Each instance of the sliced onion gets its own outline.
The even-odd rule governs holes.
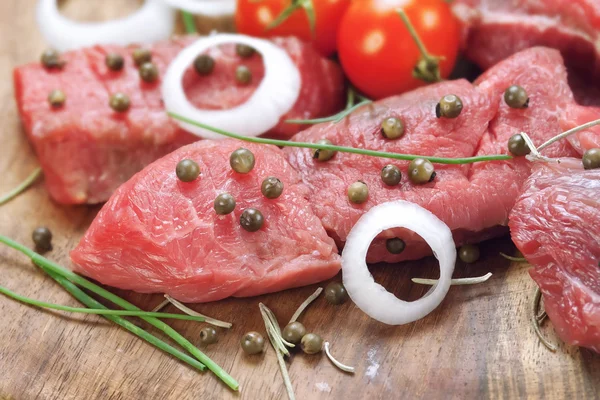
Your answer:
[[[186,11],[190,13],[212,17],[216,17],[228,15],[235,13],[236,5],[236,0],[162,0],[167,4],[174,8]]]
[[[127,17],[110,21],[97,23],[82,23],[70,20],[59,13],[57,0],[39,0],[37,8],[37,23],[42,34],[49,45],[58,50],[63,51],[100,44],[127,45],[133,43],[149,43],[169,38],[173,31],[175,20],[175,12],[161,0],[147,0],[143,6],[136,12]]]
[[[283,115],[293,107],[300,93],[301,83],[300,72],[286,52],[272,42],[243,35],[227,34],[218,34],[201,38],[180,52],[170,65],[163,79],[162,94],[166,110],[195,121],[220,129],[234,132],[246,136],[258,136],[276,126]],[[212,47],[228,43],[240,43],[253,47],[257,52],[262,54],[265,72],[263,79],[250,98],[244,104],[225,110],[200,110],[190,103],[184,91],[182,83],[184,74],[199,54]],[[175,120],[182,128],[200,137],[207,139],[223,139],[221,135],[179,120]]]
[[[349,234],[342,255],[343,283],[350,297],[359,308],[371,317],[381,322],[392,325],[406,324],[422,318],[435,309],[443,300],[449,289],[456,259],[456,251],[451,232],[447,225],[429,211],[413,203],[400,200],[381,204],[371,209],[360,218]],[[368,269],[365,260],[371,242],[382,231],[397,227],[409,229],[420,235],[429,245],[440,264],[440,278],[422,298],[412,302],[400,300],[375,281]]]

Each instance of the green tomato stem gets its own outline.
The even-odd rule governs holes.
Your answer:
[[[118,316],[112,315],[104,315],[105,318],[119,325],[157,348],[166,352],[200,371],[204,371],[206,368],[202,363],[182,352],[130,322]],[[98,309],[106,309],[106,307],[88,295],[71,282],[65,278],[40,266],[46,273],[58,283],[75,298],[83,304],[91,308]]]
[[[417,158],[424,158],[433,163],[459,165],[487,161],[499,161],[513,159],[508,155],[488,155],[471,157],[453,158],[434,157],[418,155],[402,154],[371,150],[342,146],[281,140],[256,137],[248,137],[230,132],[201,123],[168,111],[168,115],[175,119],[222,135],[228,137],[252,143],[266,144],[284,147],[290,147],[328,150],[391,159],[411,161]]]
[[[195,20],[194,16],[190,13],[186,11],[182,11],[182,17],[185,29],[188,34],[193,34],[197,33],[196,21]]]
[[[119,306],[127,310],[134,311],[142,311],[142,310],[116,295],[63,267],[49,260],[26,247],[4,236],[0,235],[0,242],[26,255],[37,264],[52,272],[61,276],[80,286],[81,286],[97,294]],[[145,321],[159,329],[165,333],[206,366],[218,377],[232,389],[237,391],[240,388],[238,382],[207,356],[177,332],[164,322],[156,318],[150,317],[140,317]]]
[[[152,317],[168,319],[186,320],[200,322],[205,322],[205,318],[198,316],[194,316],[182,314],[178,314],[154,312],[118,310],[104,309],[97,309],[73,307],[41,301],[20,295],[4,287],[0,286],[0,293],[20,302],[37,307],[62,311],[68,312],[101,315],[108,315],[144,317]]]
[[[42,173],[42,168],[38,167],[22,182],[19,185],[9,192],[2,196],[0,196],[0,206],[8,202],[26,190],[31,185],[40,177]]]

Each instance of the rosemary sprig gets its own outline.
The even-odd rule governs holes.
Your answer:
[[[289,352],[282,343],[281,332],[280,328],[274,315],[271,310],[262,303],[259,303],[259,307],[269,339],[275,351],[278,362],[288,396],[289,400],[295,400],[295,396],[293,388],[285,362],[284,357],[285,354],[289,355]]]
[[[193,358],[168,344],[134,324],[118,316],[112,315],[104,315],[103,317],[113,322],[153,345],[159,349],[164,351],[170,354],[191,366],[201,371],[206,369],[205,365]],[[91,308],[98,309],[107,309],[106,307],[88,295],[67,279],[38,265],[44,271],[58,283],[75,298],[83,304]]]
[[[347,372],[351,373],[355,373],[355,368],[341,363],[333,357],[330,351],[330,346],[329,342],[326,341],[324,344],[324,349],[327,356],[332,363],[341,370]]]
[[[194,16],[190,13],[186,11],[182,11],[182,17],[186,33],[191,34],[196,34],[197,32],[196,22]]]
[[[451,286],[469,285],[482,283],[488,280],[492,276],[492,272],[488,272],[488,273],[482,276],[478,277],[467,278],[451,279]],[[411,278],[412,282],[419,284],[430,285],[434,285],[439,281],[435,279]]]
[[[231,323],[218,320],[207,316],[193,310],[183,304],[170,296],[166,294],[164,296],[166,300],[182,311],[189,315],[199,317],[204,319],[204,322],[220,327],[228,329],[232,327]]]
[[[164,300],[154,308],[153,307],[152,312],[157,312],[163,309],[167,305],[171,303],[166,299]]]
[[[4,236],[0,235],[0,242],[24,254],[37,264],[54,273],[61,276],[78,285],[89,290],[119,306],[127,310],[134,311],[143,311],[134,305],[86,279],[38,254],[26,247]],[[195,357],[233,390],[238,390],[239,386],[238,382],[207,356],[186,339],[164,322],[156,318],[150,317],[140,317],[145,321],[162,331]]]
[[[510,160],[513,157],[506,155],[487,155],[471,157],[455,158],[434,157],[418,155],[402,154],[371,150],[351,147],[292,141],[254,137],[249,137],[230,132],[201,123],[172,112],[168,112],[168,115],[175,119],[219,134],[228,137],[252,143],[266,144],[284,147],[291,147],[327,150],[384,158],[411,161],[417,158],[425,158],[433,163],[458,165],[463,164],[468,164],[477,162],[490,161]]]
[[[28,188],[40,177],[42,173],[42,168],[38,167],[22,182],[16,187],[4,195],[0,196],[0,206],[5,204],[23,192]]]
[[[300,316],[305,309],[320,295],[324,288],[318,287],[315,292],[311,295],[300,305],[291,318],[288,324],[290,324],[296,321]]]
[[[20,302],[37,307],[62,311],[77,313],[104,315],[129,316],[142,317],[153,317],[167,319],[171,319],[186,320],[200,322],[205,322],[205,318],[202,316],[194,316],[182,314],[178,314],[154,312],[119,310],[101,309],[97,309],[74,307],[67,306],[41,301],[20,295],[4,287],[0,286],[0,293]]]
[[[532,305],[532,315],[531,319],[533,326],[534,331],[538,337],[541,343],[551,351],[554,352],[557,350],[557,347],[546,339],[541,332],[540,328],[540,324],[545,318],[545,312],[540,312],[540,305],[542,294],[540,288],[536,286],[536,288]]]

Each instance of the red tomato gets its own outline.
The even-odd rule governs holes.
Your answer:
[[[238,32],[252,36],[262,37],[283,36],[296,36],[305,41],[314,43],[316,49],[325,56],[332,54],[336,49],[337,31],[344,12],[350,4],[350,0],[312,0],[315,16],[315,33],[313,37],[306,12],[303,8],[298,8],[280,25],[270,30],[266,27],[274,20],[296,0],[238,0],[235,18],[236,27]]]
[[[417,46],[396,10],[400,8],[404,10],[430,55],[445,57],[440,63],[441,78],[448,77],[454,66],[459,48],[460,31],[458,22],[452,13],[448,4],[442,0],[354,0],[342,20],[338,34],[338,53],[344,70],[352,83],[368,96],[377,99],[404,92],[426,83],[412,76],[412,71],[422,56]]]

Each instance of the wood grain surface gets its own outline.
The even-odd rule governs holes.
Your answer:
[[[293,355],[288,365],[297,399],[472,399],[493,398],[600,399],[600,355],[584,349],[561,345],[556,353],[549,352],[538,341],[529,323],[534,284],[527,274],[528,265],[507,262],[497,252],[514,252],[514,245],[506,238],[482,244],[482,258],[476,265],[457,265],[456,277],[481,275],[491,271],[494,275],[487,283],[472,287],[453,287],[443,304],[427,318],[407,326],[391,327],[372,321],[350,302],[334,308],[320,297],[300,319],[310,329],[331,342],[333,353],[342,361],[357,368],[355,376],[336,370],[324,355]],[[265,331],[257,306],[260,301],[271,307],[282,323],[289,319],[296,307],[316,289],[317,285],[249,299],[230,299],[211,304],[193,305],[195,309],[235,324],[231,331],[221,331],[219,343],[203,350],[241,382],[241,393],[233,393],[209,373],[199,373],[102,318],[43,311],[0,296],[0,399],[284,399],[286,395],[273,349],[260,356],[246,357],[240,349],[239,338],[248,330]],[[36,60],[45,46],[34,24],[35,0],[2,0],[0,6],[0,194],[11,189],[38,165],[22,131],[13,98],[11,71],[17,65]],[[51,202],[40,181],[30,191],[0,209],[0,233],[31,245],[30,233],[38,225],[48,225],[55,234],[54,249],[48,257],[68,267],[68,251],[75,246],[99,207],[62,207]],[[22,294],[47,301],[76,306],[77,302],[23,257],[2,246],[0,253],[1,284]],[[371,268],[376,280],[403,299],[417,299],[426,289],[410,282],[410,277],[435,277],[437,265],[433,258],[399,265],[382,265]],[[116,17],[132,11],[139,3],[133,0],[71,0],[63,2],[64,13],[73,18],[92,20]],[[161,296],[116,292],[148,311],[163,300]],[[203,324],[178,320],[171,325],[196,344]],[[550,340],[559,343],[548,323],[543,330]],[[211,25],[203,22],[204,30]]]

